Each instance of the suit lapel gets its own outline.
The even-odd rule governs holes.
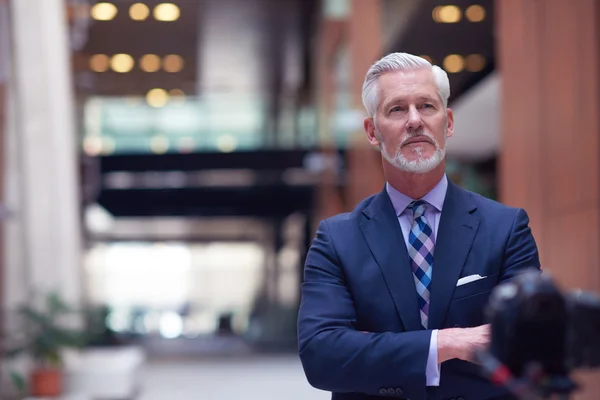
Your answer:
[[[448,181],[448,187],[439,224],[434,253],[434,259],[431,288],[431,299],[428,329],[439,329],[443,324],[456,283],[460,276],[479,226],[479,217],[473,212],[477,208],[470,194]]]
[[[370,205],[362,211],[364,216],[361,220],[360,227],[366,241],[382,273],[383,277],[404,327],[406,331],[422,329],[421,324],[415,284],[413,274],[410,268],[408,254],[400,226],[392,204],[385,188],[382,192],[375,196]]]

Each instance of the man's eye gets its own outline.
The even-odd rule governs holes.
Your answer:
[[[402,107],[398,106],[394,107],[389,111],[394,112],[398,112],[402,111]]]

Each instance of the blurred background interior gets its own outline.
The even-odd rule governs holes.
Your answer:
[[[368,147],[362,129],[361,87],[365,72],[376,59],[393,50],[418,54],[445,68],[450,78],[457,134],[448,142],[448,174],[455,183],[488,197],[528,209],[546,268],[566,287],[599,288],[600,191],[599,44],[600,3],[596,0],[451,0],[117,0],[0,0],[0,214],[3,222],[0,265],[1,337],[5,348],[36,339],[47,346],[20,349],[46,357],[55,349],[79,348],[62,356],[63,397],[75,399],[276,399],[326,399],[329,395],[308,387],[296,355],[295,327],[304,257],[319,219],[352,209],[361,199],[383,189],[379,154]],[[13,399],[33,388],[40,365],[22,356],[4,359],[0,399]],[[61,326],[54,315],[68,307],[72,311]],[[82,344],[66,334],[75,329],[87,337]],[[23,306],[40,306],[49,295],[49,309],[23,310]],[[27,385],[19,389],[20,375]]]

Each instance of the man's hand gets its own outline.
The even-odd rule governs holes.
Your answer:
[[[484,349],[488,346],[490,339],[490,324],[472,328],[454,328],[439,330],[437,339],[438,349],[438,363],[457,358],[463,360],[473,362],[473,355],[476,350]]]

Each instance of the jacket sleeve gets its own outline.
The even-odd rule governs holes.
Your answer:
[[[529,226],[529,219],[527,213],[522,209],[518,209],[514,218],[512,228],[505,247],[501,281],[510,280],[520,273],[528,269],[540,269],[540,261],[537,246]]]
[[[299,355],[309,383],[319,389],[335,392],[358,392],[373,395],[404,397],[417,400],[426,399],[426,367],[432,331],[423,330],[400,333],[387,332],[381,334],[356,331],[356,314],[351,294],[331,238],[327,221],[322,221],[307,255],[298,320]]]

